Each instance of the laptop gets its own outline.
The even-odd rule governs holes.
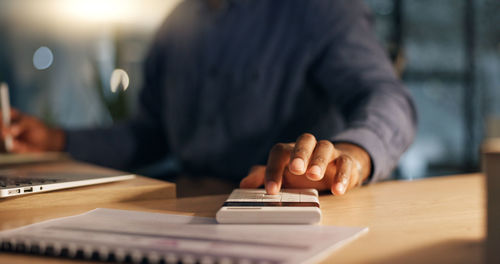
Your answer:
[[[3,198],[36,193],[90,185],[106,183],[133,179],[135,175],[128,173],[72,161],[70,162],[58,162],[40,163],[18,166],[0,167],[0,198]]]

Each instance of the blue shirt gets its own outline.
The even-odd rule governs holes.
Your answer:
[[[145,70],[146,80],[140,96],[140,110],[134,118],[108,128],[71,131],[67,132],[67,150],[75,158],[117,168],[128,169],[154,161],[170,154],[182,161],[184,170],[225,177],[243,178],[252,165],[265,164],[269,150],[277,142],[293,142],[301,134],[309,131],[319,139],[327,139],[335,142],[349,142],[360,146],[368,152],[372,160],[372,182],[388,177],[401,155],[413,140],[416,124],[415,110],[410,95],[395,75],[386,55],[378,43],[371,26],[371,16],[362,1],[308,0],[243,0],[225,1],[223,7],[214,9],[203,0],[184,0],[171,14],[159,30],[146,61]]]

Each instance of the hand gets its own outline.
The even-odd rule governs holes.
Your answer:
[[[268,194],[277,194],[282,186],[289,188],[314,188],[320,190],[329,190],[336,195],[343,195],[349,190],[360,185],[371,174],[371,160],[367,152],[363,149],[356,145],[347,143],[339,143],[334,146],[332,142],[324,140],[318,142],[313,135],[307,133],[302,135],[293,143],[278,143],[271,149],[268,160],[267,166],[254,166],[249,173],[240,183],[240,188],[257,188],[264,184]]]
[[[49,127],[34,117],[23,114],[15,109],[11,109],[11,125],[8,127],[3,127],[2,122],[0,124],[2,143],[7,135],[11,135],[13,138],[13,145],[12,152],[15,153],[38,152],[55,151],[62,151],[65,143],[65,135],[62,130]]]

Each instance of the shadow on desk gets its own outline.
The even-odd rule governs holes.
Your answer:
[[[484,252],[484,241],[480,240],[469,240],[461,239],[463,240],[456,239],[458,240],[449,240],[437,243],[431,244],[427,246],[415,249],[382,259],[369,263],[450,263],[484,263],[483,250]]]
[[[240,182],[236,180],[234,181],[207,176],[199,176],[183,175],[179,175],[172,179],[165,179],[175,183],[177,192],[177,198],[195,197],[212,195],[227,194],[231,193],[233,189],[238,188]]]
[[[223,195],[203,196],[169,200],[149,201],[143,201],[127,203],[126,208],[122,209],[145,211],[144,210],[155,212],[181,214],[208,217],[215,217],[215,214],[227,198],[227,194]],[[119,210],[123,208],[115,208]]]

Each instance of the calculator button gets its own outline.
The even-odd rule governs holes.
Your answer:
[[[262,200],[264,202],[280,202],[281,200],[281,196],[279,195],[269,195],[265,194],[267,195],[263,195]]]
[[[306,195],[301,195],[300,198],[300,202],[319,202],[318,198],[316,196]]]
[[[297,189],[282,189],[282,193],[291,194],[300,194],[301,192],[301,190]]]
[[[281,201],[286,202],[300,202],[300,194],[288,193],[283,193],[281,196]]]
[[[246,195],[253,194],[266,194],[266,191],[263,189],[237,189],[233,191],[232,194]]]
[[[284,202],[300,202],[300,196],[294,197],[296,196],[282,196],[281,201]]]
[[[265,195],[264,194],[232,194],[231,193],[230,198],[253,198],[255,199],[260,198],[258,199],[263,198],[261,197]]]
[[[262,194],[251,194],[247,195],[231,195],[227,200],[227,201],[242,202],[248,202],[261,201],[263,196],[265,196]]]
[[[317,196],[319,195],[317,190],[315,189],[307,189],[305,190],[301,190],[300,193],[303,194],[308,195]]]
[[[261,201],[260,199],[258,200],[254,199],[242,198],[229,198],[225,201],[230,202],[250,202]]]

